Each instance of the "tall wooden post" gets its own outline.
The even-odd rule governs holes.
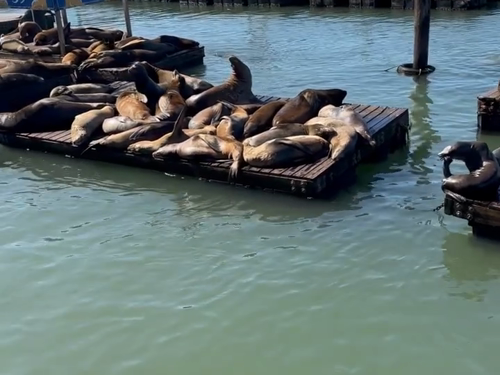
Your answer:
[[[132,31],[130,17],[129,11],[128,0],[122,0],[123,7],[127,33],[130,38],[132,35]]]
[[[65,45],[64,27],[63,24],[60,10],[56,10],[55,13],[57,31],[58,31],[59,42],[60,46],[61,56],[62,57],[66,54]]]
[[[425,69],[428,65],[430,24],[431,0],[414,0],[414,48],[413,69]]]

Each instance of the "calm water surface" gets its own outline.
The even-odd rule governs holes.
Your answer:
[[[472,238],[466,222],[431,211],[442,202],[441,167],[435,154],[452,141],[476,139],[476,95],[496,85],[500,75],[498,40],[499,11],[433,13],[430,60],[437,72],[418,82],[384,70],[411,60],[413,31],[412,12],[343,10],[313,12],[306,9],[261,10],[201,10],[158,3],[132,3],[133,33],[149,37],[164,33],[194,38],[206,46],[206,66],[190,72],[218,84],[229,74],[228,54],[238,55],[253,71],[255,93],[290,97],[306,87],[341,87],[348,90],[348,101],[410,108],[412,125],[410,148],[392,155],[385,163],[360,167],[358,183],[331,202],[312,201],[213,184],[153,172],[1,147],[0,152],[1,215],[0,256],[0,369],[1,375],[174,374],[283,374],[442,375],[498,374],[500,335],[500,253],[496,244]],[[68,11],[72,24],[124,28],[120,5],[104,4]],[[494,147],[500,146],[500,138],[482,136]]]

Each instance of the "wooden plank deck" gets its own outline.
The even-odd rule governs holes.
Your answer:
[[[407,109],[355,104],[355,108],[367,121],[370,132],[377,142],[378,146],[376,150],[360,146],[352,159],[342,159],[335,163],[326,157],[311,163],[289,168],[258,168],[246,166],[240,171],[236,184],[256,188],[292,194],[305,197],[323,197],[345,186],[341,181],[349,182],[353,180],[346,177],[355,174],[355,167],[360,161],[377,160],[388,155],[392,151],[406,144],[409,127],[409,114]],[[70,139],[70,130],[45,133],[0,133],[0,143],[12,147],[25,148],[102,161],[157,170],[173,174],[187,175],[218,182],[227,182],[231,161],[197,162],[182,160],[155,160],[149,155],[139,155],[102,147],[92,148],[80,156],[82,149],[72,146]],[[267,101],[280,99],[267,96],[260,96],[260,100]]]
[[[497,132],[500,131],[500,81],[498,87],[491,90],[484,94],[477,97],[477,114],[478,128],[482,130],[489,131],[493,131]]]
[[[500,202],[490,202],[478,201],[467,199],[453,192],[445,191],[444,210],[445,214],[462,219],[467,220],[469,226],[472,227],[473,234],[480,236],[487,237],[499,240],[500,238]]]

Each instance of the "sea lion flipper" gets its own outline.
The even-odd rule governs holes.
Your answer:
[[[138,100],[146,104],[148,101],[148,100],[147,96],[141,93],[137,92],[137,96]]]
[[[93,141],[92,140],[89,144],[82,152],[80,155],[82,155],[87,151],[93,147],[100,144],[109,137],[107,136],[104,137]]]

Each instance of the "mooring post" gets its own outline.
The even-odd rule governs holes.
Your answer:
[[[67,12],[66,14],[66,10],[65,8],[61,10],[63,25],[65,27],[66,27],[68,23]]]
[[[58,31],[59,42],[60,46],[61,56],[62,57],[66,54],[65,45],[64,27],[63,24],[60,10],[56,10],[55,13],[57,31]]]
[[[414,47],[413,68],[420,70],[424,69],[428,66],[429,46],[430,20],[431,0],[414,0]]]
[[[130,18],[129,9],[128,0],[122,0],[124,15],[128,37],[131,37],[132,35],[132,31]]]

